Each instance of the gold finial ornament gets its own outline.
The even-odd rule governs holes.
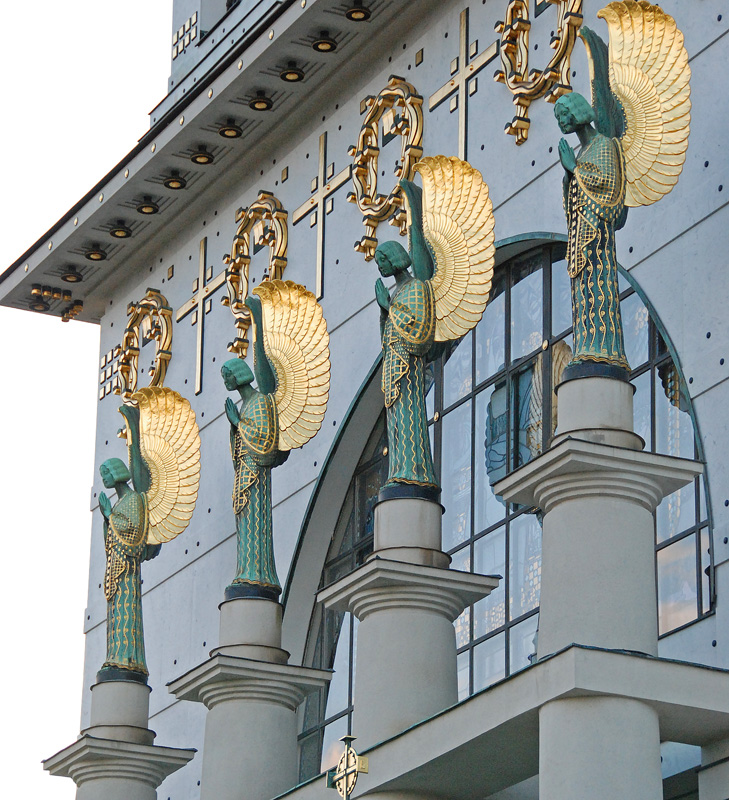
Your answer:
[[[625,2],[611,2],[596,15],[605,20],[609,30],[609,70],[610,88],[620,102],[625,119],[625,132],[621,139],[625,162],[626,189],[625,206],[632,207],[654,204],[669,192],[677,182],[683,166],[688,145],[691,106],[689,81],[691,73],[683,35],[673,18],[656,5],[643,1],[625,0]],[[590,58],[591,73],[595,70]]]
[[[327,788],[335,788],[343,800],[348,800],[356,785],[359,773],[368,773],[368,758],[359,756],[351,745],[356,737],[349,735],[340,738],[344,744],[345,748],[336,768],[327,771]]]
[[[228,350],[241,358],[246,357],[249,342],[246,335],[251,323],[251,314],[245,303],[249,288],[249,270],[252,252],[251,236],[256,230],[260,231],[256,244],[269,246],[269,268],[263,279],[281,280],[287,263],[288,233],[288,213],[277,198],[269,192],[261,191],[256,200],[249,207],[239,210],[236,216],[238,226],[230,255],[225,256],[228,297],[223,299],[224,304],[229,306],[234,317],[237,334],[235,340],[228,345]]]
[[[149,326],[148,337],[155,341],[155,354],[153,366],[149,371],[151,386],[162,386],[171,357],[172,333],[172,309],[168,306],[166,298],[157,289],[148,288],[144,298],[136,303],[129,303],[127,310],[129,318],[121,343],[121,353],[118,364],[118,379],[114,388],[114,393],[122,396],[124,403],[129,402],[137,387],[139,370],[139,358],[141,347],[141,335],[145,324]]]
[[[423,121],[422,106],[423,99],[416,91],[413,85],[396,76],[392,76],[387,85],[376,97],[369,96],[362,102],[366,112],[356,146],[350,148],[349,152],[353,157],[352,178],[354,191],[348,195],[347,200],[356,203],[362,214],[366,231],[364,237],[355,244],[355,250],[364,254],[366,261],[372,260],[378,242],[376,232],[378,225],[389,218],[391,224],[399,228],[400,235],[404,235],[407,227],[401,188],[398,181],[387,195],[378,192],[379,128],[383,122],[383,136],[399,135],[401,139],[401,157],[395,173],[398,180],[412,180],[416,163],[422,156]]]

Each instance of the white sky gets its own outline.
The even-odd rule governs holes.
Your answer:
[[[93,450],[98,371],[98,327],[78,322],[65,323],[36,314],[0,308],[0,428],[3,457],[0,461],[0,532],[4,541],[0,569],[0,684],[4,688],[0,750],[3,754],[3,796],[71,800],[76,788],[70,779],[50,778],[39,762],[72,743],[78,735],[82,685],[83,623],[86,601],[90,526],[89,499],[93,470]],[[0,150],[3,154],[0,226],[0,273],[13,262],[133,147],[148,127],[147,113],[165,96],[170,59],[172,0],[126,0],[122,4],[92,0],[38,0],[3,4],[3,45],[0,49],[0,72],[4,77]]]

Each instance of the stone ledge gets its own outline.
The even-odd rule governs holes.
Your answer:
[[[72,778],[78,786],[88,780],[107,778],[122,778],[136,780],[157,788],[166,777],[183,767],[194,757],[197,750],[174,748],[103,739],[83,734],[76,742],[42,762],[44,767],[51,775]]]
[[[630,697],[654,707],[659,715],[661,739],[701,746],[729,736],[729,671],[693,664],[617,651],[572,645],[567,648],[383,742],[363,752],[369,756],[369,773],[358,776],[358,794],[403,792],[465,800],[477,800],[539,774],[539,708],[552,700],[584,696],[609,696]],[[293,800],[318,800],[325,785],[325,775],[281,795]]]
[[[294,711],[307,695],[326,686],[331,679],[332,672],[278,663],[260,661],[228,655],[217,654],[180,677],[167,684],[168,690],[179,699],[204,703],[208,708],[224,700],[254,700],[283,705]]]

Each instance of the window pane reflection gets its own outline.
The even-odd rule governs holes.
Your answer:
[[[336,650],[334,660],[331,666],[334,672],[328,691],[325,715],[327,719],[348,707],[349,669],[350,612],[343,614],[335,612],[325,612],[334,617],[338,617],[339,624],[338,639],[335,646]]]
[[[455,621],[456,643],[457,649],[467,645],[470,639],[470,624],[471,610],[468,606]],[[470,546],[468,546],[452,554],[451,569],[467,572],[470,572]]]
[[[502,281],[501,285],[492,285],[492,294],[481,321],[476,328],[476,382],[480,383],[504,368],[505,358],[505,295]]]
[[[657,560],[658,593],[659,607],[659,633],[664,633],[696,619],[697,609],[696,547],[695,536],[691,535],[658,551]]]
[[[472,333],[469,332],[460,342],[445,363],[443,369],[443,407],[447,408],[472,390]]]
[[[505,382],[501,382],[480,393],[476,398],[474,511],[475,515],[475,530],[479,532],[503,519],[506,509],[504,502],[494,494],[492,487],[495,482],[506,475],[507,461],[507,399]]]
[[[652,445],[651,438],[651,375],[649,371],[631,380],[635,390],[633,404],[634,430],[644,440],[646,450],[651,450]]]
[[[711,584],[710,571],[711,567],[710,546],[710,537],[708,528],[704,528],[700,531],[701,561],[702,599],[702,613],[708,613],[711,607]]]
[[[541,571],[541,527],[534,514],[523,514],[511,522],[509,534],[510,543],[509,554],[510,595],[509,602],[510,618],[514,619],[537,607],[539,602]]]
[[[685,486],[662,500],[656,512],[656,533],[657,543],[667,540],[695,525],[695,487],[693,480],[689,485]]]
[[[342,744],[339,740],[348,733],[348,721],[346,716],[344,716],[326,726],[324,732],[320,772],[324,772],[337,764],[341,756],[342,750]]]
[[[525,260],[514,270],[514,285],[511,291],[511,361],[515,360],[537,349],[543,340],[543,318],[542,273],[543,254],[541,252]]]
[[[524,465],[542,452],[542,417],[543,395],[543,361],[541,354],[536,361],[531,363],[529,367],[516,375],[512,384],[514,416],[513,431],[514,468]]]
[[[510,631],[510,675],[531,665],[530,656],[536,653],[536,646],[535,639],[538,623],[538,614],[533,616],[513,627]]]
[[[469,695],[470,691],[469,686],[469,672],[470,652],[466,651],[457,655],[457,670],[458,692],[458,698],[459,702],[466,699]]]
[[[442,503],[445,508],[442,525],[443,535],[443,549],[447,551],[468,539],[471,534],[471,400],[444,416],[442,423],[442,445],[441,468]]]
[[[623,325],[626,356],[630,365],[631,369],[636,369],[648,359],[649,328],[648,323],[649,316],[648,311],[638,295],[634,293],[621,302],[621,310]]]
[[[657,370],[655,394],[656,398],[656,451],[664,454],[689,458],[694,458],[694,441],[693,426],[690,416],[685,409],[685,402],[681,395],[677,370],[671,365],[664,365]]]
[[[506,537],[505,528],[501,527],[474,542],[474,571],[479,574],[496,575],[501,575],[502,579],[497,589],[493,590],[489,596],[477,602],[473,607],[474,623],[474,637],[478,638],[500,627],[504,626],[506,622],[505,600],[506,552]]]
[[[571,301],[570,280],[567,270],[566,261],[562,260],[552,264],[552,335],[558,335],[572,326],[571,311]]]
[[[505,677],[505,633],[500,633],[473,648],[473,688],[474,692],[478,691]]]

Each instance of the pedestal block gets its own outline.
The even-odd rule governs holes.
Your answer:
[[[292,788],[298,781],[298,761],[296,709],[307,695],[326,686],[331,677],[329,672],[287,665],[288,653],[281,649],[281,606],[274,601],[255,598],[238,598],[221,603],[220,643],[209,660],[169,684],[169,691],[180,699],[204,703],[208,711],[206,718],[200,800],[268,800]]]
[[[147,685],[132,681],[101,681],[92,687],[91,725],[83,731],[75,743],[43,762],[44,768],[52,774],[72,778],[77,786],[76,800],[155,800],[157,788],[166,777],[182,767],[194,757],[195,750],[153,746],[155,733],[147,728],[150,689]]]
[[[443,508],[439,503],[424,499],[411,497],[379,501],[374,510],[374,553],[370,558],[379,557],[397,561],[444,568],[449,566],[450,558],[441,551],[442,540],[441,527]]]
[[[703,747],[702,751],[701,766],[698,771],[699,793],[699,800],[728,800],[729,796],[729,740],[724,739]]]
[[[499,577],[483,576],[375,557],[359,569],[319,593],[318,598],[327,608],[352,612],[360,621],[358,631],[353,730],[361,747],[365,748],[390,737],[456,703],[457,695],[456,643],[453,622],[465,607],[488,595],[499,583]]]
[[[558,427],[551,449],[496,484],[493,490],[508,502],[539,506],[543,513],[543,538],[538,655],[540,660],[573,644],[636,652],[657,656],[654,511],[662,498],[692,481],[703,469],[695,462],[641,452],[642,440],[632,432],[632,386],[613,378],[593,377],[571,380],[558,387]],[[658,713],[647,704],[627,697],[611,696],[564,698],[547,703],[539,710],[540,750],[540,800],[574,800],[595,796],[605,800],[659,800],[662,796]]]

